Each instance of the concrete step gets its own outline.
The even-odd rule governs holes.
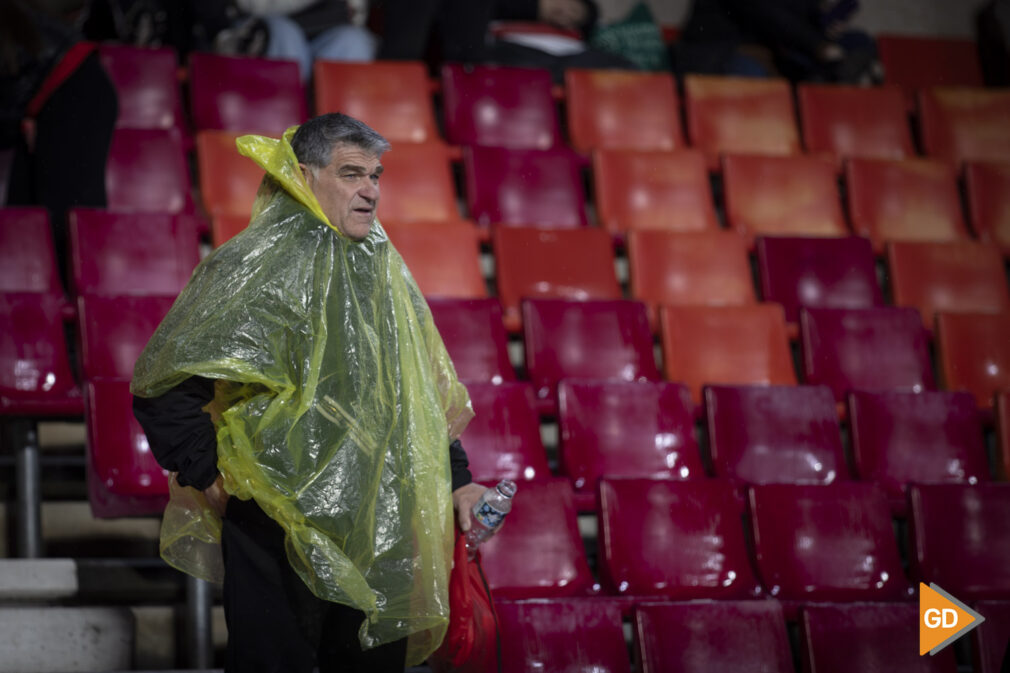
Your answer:
[[[0,559],[0,603],[31,602],[46,602],[71,598],[77,594],[79,588],[76,563],[70,559]]]
[[[135,637],[135,622],[131,609],[102,607],[0,606],[0,632],[3,642],[3,655],[0,659],[0,673],[97,673],[126,670],[131,667]]]

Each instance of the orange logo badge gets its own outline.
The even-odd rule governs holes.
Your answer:
[[[933,655],[983,622],[984,617],[933,583],[928,586],[920,582],[919,613],[919,629],[920,655],[928,654]]]

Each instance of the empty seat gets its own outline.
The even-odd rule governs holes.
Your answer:
[[[924,151],[928,155],[957,165],[970,160],[1010,160],[1010,90],[1001,89],[935,87],[921,91],[919,95],[919,120]]]
[[[932,86],[982,86],[983,80],[975,40],[960,38],[944,38],[883,34],[875,37],[884,73],[885,82],[901,86],[905,91],[911,105],[917,90]]]
[[[381,193],[377,213],[380,220],[407,222],[414,221],[435,222],[460,220],[454,183],[447,148],[440,141],[416,144],[404,143],[396,145],[394,150],[383,154],[381,160],[384,169],[380,181]]]
[[[765,673],[794,673],[785,618],[781,605],[774,600],[674,603],[648,603],[636,607],[633,621],[636,661],[642,662],[639,670],[651,673],[706,673],[710,671],[761,671]]]
[[[849,233],[842,210],[834,165],[824,158],[804,156],[783,157],[747,155],[730,155],[723,158],[723,173],[727,219],[730,227],[752,239],[757,235],[806,236],[844,236]]]
[[[600,478],[623,477],[685,479],[704,478],[705,474],[694,432],[694,417],[689,393],[684,385],[665,382],[632,382],[565,379],[558,384],[559,465],[561,473],[571,480],[576,490],[576,503],[581,511],[595,510]]]
[[[910,603],[864,603],[860,604],[825,604],[804,606],[800,620],[801,654],[805,670],[827,673],[848,673],[854,671],[869,673],[889,673],[899,671],[906,673],[955,673],[957,669],[953,648],[949,647],[934,656],[919,656],[919,607]]]
[[[107,161],[105,179],[107,195],[107,209],[123,211],[180,213],[193,210],[189,172],[181,139],[177,131],[162,129],[141,129],[121,128],[114,132]]]
[[[919,484],[910,487],[910,512],[911,560],[914,576],[922,582],[939,584],[946,591],[964,601],[987,599],[1007,600],[1010,596],[1010,565],[1006,561],[1010,556],[1010,484],[1002,483],[974,484]]]
[[[522,305],[525,360],[528,377],[535,387],[543,412],[552,413],[555,407],[557,382],[564,378],[587,378],[632,381],[660,379],[653,352],[653,341],[644,304],[627,300],[600,300],[572,301],[557,299],[525,300]]]
[[[505,326],[511,331],[518,331],[521,325],[520,301],[530,298],[558,298],[574,300],[597,299],[621,299],[622,293],[615,274],[613,249],[610,238],[604,231],[594,228],[571,230],[548,230],[526,227],[498,227],[493,232],[493,244],[498,295],[505,311]]]
[[[488,295],[480,264],[478,236],[474,226],[465,222],[397,223],[388,222],[383,225],[390,240],[401,255],[423,294],[429,296],[478,298]]]
[[[503,324],[500,304],[496,298],[478,299],[430,299],[428,304],[437,328],[449,354],[458,377],[465,381],[490,382],[497,383],[516,380],[515,372],[510,361],[507,345],[507,336]]]
[[[164,213],[117,213],[96,209],[77,208],[70,211],[69,220],[73,287],[76,293],[124,295],[132,294],[177,295],[188,281],[199,260],[199,238],[195,221],[189,216],[175,216]]]
[[[756,484],[777,483],[808,483],[822,484],[849,479],[834,400],[831,390],[823,386],[708,386],[704,393],[710,453],[715,474],[736,481]]]
[[[983,409],[992,409],[994,393],[1010,389],[1010,314],[952,314],[942,313],[937,315],[937,351],[940,373],[944,388],[948,390],[964,390],[973,394],[979,407]]]
[[[974,644],[973,651],[974,670],[978,673],[1001,673],[1002,663],[1010,650],[1010,601],[980,601],[975,604],[976,609],[986,620],[973,631]]]
[[[538,412],[532,387],[528,383],[508,382],[499,383],[467,382],[467,387],[475,415],[460,437],[468,458],[470,471],[475,481],[493,483],[505,478],[520,481],[549,479],[551,475],[541,437]]]
[[[152,453],[142,429],[133,414],[129,380],[96,379],[86,382],[85,389],[88,488],[92,514],[97,517],[137,516],[161,514],[168,499],[168,472],[159,466]]]
[[[927,328],[932,329],[936,312],[1004,312],[1010,309],[1010,293],[1001,253],[996,248],[968,241],[942,243],[920,242],[891,242],[887,248],[887,257],[893,301],[896,305],[914,307],[919,311]]]
[[[806,383],[829,386],[838,402],[844,401],[847,392],[853,390],[906,390],[918,392],[935,388],[927,333],[917,312],[909,308],[882,307],[861,309],[805,308],[801,310],[800,323],[804,375]]]
[[[586,199],[579,160],[568,149],[543,150],[515,150],[493,147],[466,147],[463,154],[464,175],[470,217],[482,225],[500,224],[539,226],[553,228],[576,228],[588,225],[585,209]]]
[[[693,402],[700,408],[703,386],[713,384],[770,384],[793,385],[796,380],[782,308],[773,304],[757,304],[749,306],[664,306],[659,314],[665,376],[667,380],[684,382],[690,387]]]
[[[823,153],[841,160],[853,157],[902,159],[916,154],[908,121],[907,104],[903,91],[898,86],[869,87],[799,84],[797,91],[804,145],[808,153]]]
[[[715,210],[704,154],[693,150],[679,150],[675,152],[659,152],[611,149],[594,151],[592,159],[594,187],[598,218],[603,227],[612,234],[619,237],[630,231],[640,229],[667,229],[677,231],[717,230],[720,226]]]
[[[571,486],[565,478],[543,481],[531,481],[520,484],[507,522],[496,535],[482,544],[482,561],[488,582],[496,599],[534,598],[589,595],[597,591],[587,560],[577,521]]]
[[[848,202],[852,226],[856,234],[869,237],[873,241],[875,250],[882,251],[886,240],[936,241],[952,241],[967,238],[955,172],[949,165],[938,161],[923,159],[891,160],[853,159],[847,164]]]
[[[967,162],[964,167],[965,186],[972,227],[976,236],[987,244],[994,245],[1006,255],[1010,255],[1010,162]]]
[[[757,567],[763,586],[773,596],[785,601],[897,601],[910,597],[913,592],[905,577],[892,527],[889,507],[884,492],[875,484],[848,481],[827,485],[797,485],[775,484],[751,486],[749,490],[750,514]]]
[[[531,671],[592,671],[596,673],[630,673],[630,664],[624,637],[620,605],[615,601],[600,598],[588,599],[513,601],[496,602],[502,641],[502,672],[507,673],[525,673]]]
[[[184,133],[185,125],[179,85],[177,54],[173,48],[146,48],[105,43],[99,46],[100,61],[116,88],[118,111],[116,126],[120,128],[175,129]]]
[[[791,324],[798,323],[800,307],[866,308],[883,305],[883,296],[877,280],[874,254],[870,242],[863,237],[822,238],[789,237],[762,237],[756,241],[756,252],[759,281],[763,300],[783,305],[787,321]]]
[[[341,112],[366,123],[401,150],[401,143],[421,143],[438,139],[439,133],[434,116],[427,70],[422,62],[394,62],[390,61],[365,63],[316,60],[314,64],[314,79],[315,107],[317,114]]]
[[[243,215],[226,213],[222,213],[213,216],[211,219],[210,230],[212,247],[218,247],[242,231],[248,226],[250,219],[250,215]]]
[[[613,148],[648,150],[672,150],[685,145],[681,134],[679,106],[672,74],[614,70],[599,70],[568,68],[564,73],[568,131],[573,146],[577,151],[587,154],[596,149]]]
[[[39,207],[0,208],[0,292],[31,292],[46,293],[62,296],[63,292],[49,219],[48,210]]]
[[[78,298],[78,323],[80,342],[81,370],[85,379],[105,378],[132,379],[135,362],[157,327],[173,304],[175,297],[155,296],[125,296],[83,295]]]
[[[442,66],[441,72],[444,116],[446,137],[450,143],[461,145],[478,145],[545,150],[561,143],[559,117],[551,91],[551,76],[547,69],[539,69],[480,65],[465,67],[461,64],[450,63]]]
[[[223,131],[203,131],[196,134],[196,157],[201,199],[205,210],[212,216],[231,215],[245,218],[247,224],[251,214],[256,195],[264,175],[263,169],[252,160],[239,154],[236,145],[237,134]]]
[[[760,595],[760,588],[751,570],[743,524],[743,500],[727,480],[682,480],[604,479],[600,485],[599,536],[599,571],[603,587],[609,592],[639,598],[649,597],[682,600],[705,598],[752,598]]]
[[[760,79],[689,75],[684,78],[685,101],[688,136],[692,146],[703,150],[709,158],[710,168],[717,169],[720,155],[727,153],[778,155],[794,154],[801,151],[790,84],[785,79]]]
[[[988,464],[981,420],[972,395],[962,392],[925,391],[921,393],[899,392],[851,392],[848,400],[852,447],[857,473],[861,479],[880,483],[888,493],[895,513],[902,516],[905,512],[907,485],[914,483],[962,482],[973,484],[988,480]]]
[[[290,126],[302,123],[307,117],[305,94],[297,62],[247,57],[237,57],[193,51],[189,56],[189,88],[192,119],[196,130],[217,129],[243,133],[250,132],[279,136]]]

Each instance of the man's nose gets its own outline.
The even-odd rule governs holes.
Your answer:
[[[359,195],[368,200],[375,201],[379,199],[379,189],[378,185],[368,181],[359,191]]]

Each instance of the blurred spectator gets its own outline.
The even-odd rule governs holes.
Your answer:
[[[990,86],[1010,86],[1010,0],[992,0],[983,5],[976,15],[976,32],[979,50],[979,55],[985,83]]]

